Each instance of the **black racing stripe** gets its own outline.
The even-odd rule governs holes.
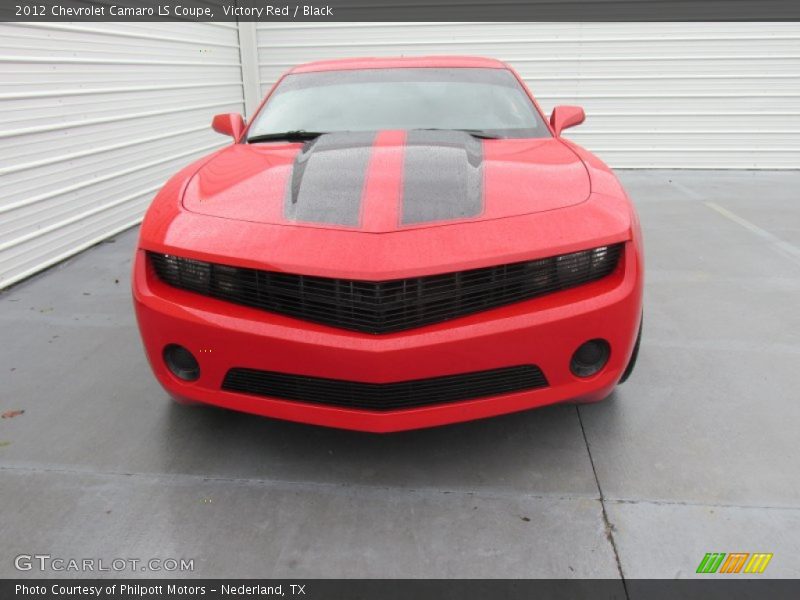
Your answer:
[[[402,221],[403,225],[472,217],[481,213],[483,208],[483,149],[481,141],[464,132],[454,131],[435,131],[415,130],[408,132],[406,145],[403,180]]]
[[[357,226],[359,222],[362,196],[370,156],[376,132],[342,132],[325,134],[306,144],[295,159],[284,205],[284,217],[290,221],[334,224],[346,226]]]

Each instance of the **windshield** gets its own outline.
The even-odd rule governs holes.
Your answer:
[[[274,91],[250,129],[248,139],[291,131],[320,132],[431,129],[459,129],[483,132],[494,137],[530,138],[551,136],[532,102],[511,72],[504,69],[478,68],[390,68],[299,73],[286,76]]]

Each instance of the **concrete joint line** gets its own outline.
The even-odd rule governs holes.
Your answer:
[[[705,205],[731,221],[741,226],[757,236],[767,242],[773,250],[800,265],[800,249],[765,230],[714,202],[704,202]]]
[[[603,521],[605,529],[606,537],[612,549],[621,581],[624,589],[626,598],[629,600],[630,596],[623,571],[619,554],[615,539],[613,533],[613,526],[608,517],[605,504],[605,498],[599,480],[597,472],[582,419],[579,405],[576,404],[576,412],[589,459],[592,469],[600,500]]]

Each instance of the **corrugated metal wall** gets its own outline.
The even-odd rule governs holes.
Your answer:
[[[210,116],[219,112],[246,112],[286,68],[310,60],[369,55],[474,54],[506,59],[521,72],[547,111],[559,103],[580,103],[587,109],[587,123],[568,134],[616,167],[741,168],[800,168],[800,23],[640,23],[636,24],[518,23],[459,24],[293,23],[217,23],[37,23],[0,26],[0,289],[138,222],[152,196],[169,175],[197,157],[228,142],[209,128]]]
[[[302,61],[355,56],[447,54],[475,54],[506,60],[520,72],[547,112],[556,104],[581,104],[587,109],[587,123],[567,134],[615,167],[738,168],[800,168],[800,23],[494,23],[482,24],[460,23],[364,23],[258,24],[259,76],[263,93],[285,69]]]
[[[181,166],[228,142],[209,128],[213,113],[244,110],[238,35],[236,24],[100,23],[41,23],[26,25],[0,24],[0,183],[0,288],[9,284],[138,222],[157,189]]]

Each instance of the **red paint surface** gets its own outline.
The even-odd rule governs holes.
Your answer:
[[[496,219],[553,210],[581,203],[589,197],[590,183],[586,168],[575,152],[555,138],[531,139],[483,140],[484,209],[482,214],[472,220]],[[303,146],[299,143],[272,143],[268,144],[234,144],[222,150],[190,180],[182,204],[189,211],[207,215],[256,223],[292,224],[283,217],[283,209],[294,159]],[[362,223],[352,228],[375,232],[389,232],[401,227],[396,216],[400,210],[405,132],[383,131],[377,134],[367,172],[366,202],[362,204]],[[441,220],[402,228],[421,228],[442,226]],[[317,223],[298,223],[302,226],[319,227]],[[376,196],[382,196],[382,202],[375,201]]]
[[[267,416],[344,428],[383,432],[431,426],[501,414],[570,400],[595,401],[606,397],[618,381],[632,352],[642,308],[642,256],[639,226],[635,211],[611,170],[589,152],[562,138],[522,140],[488,140],[484,142],[484,212],[478,217],[456,222],[436,222],[404,227],[398,224],[402,193],[404,132],[378,132],[366,174],[359,227],[349,228],[286,222],[282,206],[298,144],[232,145],[187,167],[173,177],[156,197],[143,222],[134,270],[134,303],[145,348],[157,379],[174,396]],[[377,336],[337,329],[220,301],[170,287],[157,280],[145,262],[144,249],[264,270],[373,281],[428,275],[546,257],[626,241],[619,268],[609,277],[580,287],[413,330]],[[531,363],[541,367],[550,384],[549,388],[444,405],[382,413],[320,406],[220,391],[223,376],[234,366],[357,381],[384,383],[490,369]],[[569,357],[582,342],[599,337],[610,341],[610,362],[597,376],[579,380],[569,372]],[[405,66],[505,66],[485,59],[440,58],[371,60],[315,64],[298,69],[375,68],[401,62]],[[195,383],[180,382],[167,371],[160,356],[164,345],[178,342],[196,354],[203,375]]]

